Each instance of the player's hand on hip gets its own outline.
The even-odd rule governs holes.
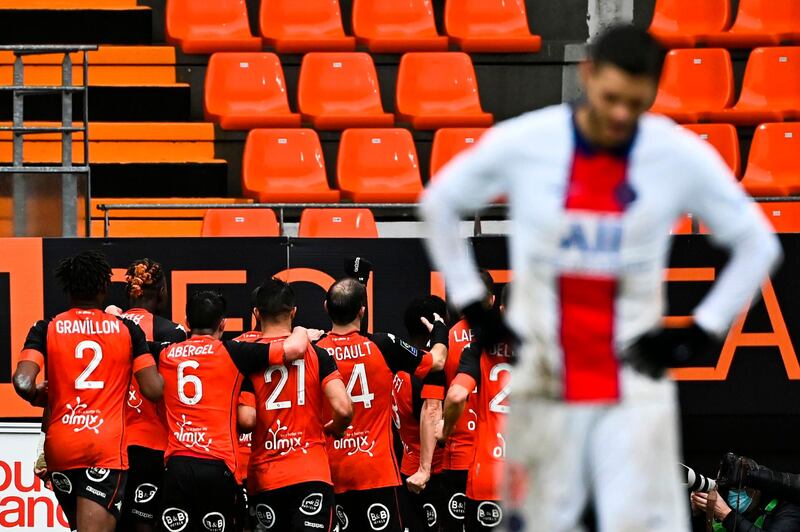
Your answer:
[[[703,355],[709,354],[715,347],[718,340],[695,323],[688,327],[672,328],[662,328],[648,333],[639,338],[624,354],[624,359],[636,370],[654,379],[662,378],[668,368],[687,366],[694,360]]]
[[[423,470],[419,470],[411,476],[406,480],[407,488],[413,493],[418,494],[422,492],[426,487],[427,483],[430,479],[430,473]]]
[[[344,431],[338,432],[334,427],[334,420],[330,420],[324,425],[323,429],[324,433],[336,439],[341,439],[344,435]]]

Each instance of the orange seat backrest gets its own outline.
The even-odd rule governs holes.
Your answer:
[[[367,0],[355,0],[353,4],[352,19],[353,32],[360,37],[375,38],[385,36],[397,37],[401,35],[414,36],[437,37],[433,8],[431,0],[406,0],[402,2],[395,1]]]
[[[800,167],[797,162],[797,155],[800,151],[800,123],[771,123],[761,125],[757,128],[753,138],[746,170],[742,182],[748,190],[753,191],[751,187],[763,184],[776,184],[791,191],[800,185]]]
[[[486,128],[443,128],[436,131],[433,141],[430,164],[430,175],[432,179],[440,169],[455,156],[461,152],[473,146],[488,129]]]
[[[761,107],[782,107],[800,108],[800,47],[761,47],[753,50],[749,57],[745,71],[741,94],[736,106],[742,105]]]
[[[260,26],[262,36],[275,39],[290,38],[339,37],[344,36],[339,0],[261,0],[260,15]]]
[[[369,54],[358,52],[343,52],[341,53],[308,53],[303,57],[298,86],[298,104],[302,113],[314,115],[333,114],[344,114],[356,112],[383,113],[383,108],[380,97],[380,89],[374,64]]]
[[[461,52],[406,53],[402,58],[399,67],[396,98],[397,112],[408,115],[419,115],[429,113],[449,112],[453,113],[464,112],[482,112],[476,76],[470,56]]]
[[[305,209],[302,213],[299,226],[298,237],[343,238],[378,238],[378,231],[373,214],[369,209],[346,209]]]
[[[693,34],[710,33],[723,31],[730,26],[731,12],[730,0],[707,0],[700,2],[693,0],[656,0],[652,21],[649,29],[656,32]]]
[[[731,60],[728,51],[723,49],[678,49],[667,52],[654,106],[670,109],[701,110],[716,110],[728,107],[732,104],[734,86]]]
[[[211,32],[223,35],[236,34],[244,34],[251,35],[249,25],[246,2],[245,0],[218,0],[208,1],[186,0],[167,0],[166,13],[166,30],[169,37],[174,40],[185,38],[189,36],[198,29],[203,28]]]
[[[731,29],[734,32],[800,32],[800,3],[795,0],[740,0],[737,13],[736,19]]]
[[[800,202],[759,202],[758,205],[762,210],[776,232],[783,233],[796,233],[800,232]]]
[[[278,56],[272,53],[215,53],[210,57],[205,83],[205,96],[206,112],[217,115],[243,108],[284,113],[290,113],[283,71]]]
[[[337,166],[338,182],[341,189],[349,191],[363,189],[383,189],[422,190],[422,186],[415,145],[410,132],[406,129],[388,128],[386,129],[349,129],[344,131],[341,138]]]
[[[695,124],[691,125],[684,125],[683,127],[692,131],[711,144],[719,153],[737,177],[740,175],[741,169],[739,142],[736,128],[730,124]]]
[[[328,188],[325,165],[321,145],[316,131],[309,129],[256,129],[248,134],[243,157],[243,189],[249,193],[284,187],[312,186]]]
[[[204,215],[201,236],[279,236],[279,227],[275,213],[270,209],[209,209]]]
[[[449,35],[460,37],[497,35],[498,37],[522,35],[530,35],[525,4],[525,0],[447,0],[445,7],[445,26]]]

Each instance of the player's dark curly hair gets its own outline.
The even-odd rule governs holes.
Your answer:
[[[55,277],[66,293],[75,299],[84,300],[89,300],[106,291],[107,287],[110,282],[112,273],[111,268],[104,254],[95,250],[89,250],[61,260],[55,270]]]
[[[165,281],[165,276],[161,265],[149,258],[143,258],[135,261],[131,264],[126,272],[126,291],[129,298],[140,298],[147,291],[154,292],[158,290]]]

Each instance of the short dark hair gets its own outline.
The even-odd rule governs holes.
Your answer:
[[[187,301],[186,308],[186,316],[189,327],[193,330],[215,330],[224,318],[227,308],[227,304],[225,299],[220,293],[213,291],[197,291],[192,294]]]
[[[434,312],[444,319],[447,312],[447,307],[445,301],[438,296],[432,295],[416,298],[409,303],[404,313],[404,325],[411,339],[427,337],[429,332],[419,318],[424,317],[431,322],[434,322]]]
[[[289,283],[276,278],[271,278],[266,280],[259,286],[255,295],[256,302],[255,306],[259,311],[262,318],[276,318],[280,316],[291,312],[296,305],[295,295],[293,290]]]
[[[659,44],[646,30],[625,24],[612,26],[597,36],[591,45],[589,55],[590,59],[596,66],[611,65],[621,69],[631,75],[648,77],[658,81],[660,76],[663,59],[663,53]]]
[[[84,300],[89,300],[106,291],[111,279],[112,272],[104,254],[95,250],[87,250],[73,256],[64,258],[58,264],[55,271],[55,277],[66,293],[75,299]]]
[[[327,312],[333,323],[337,325],[345,325],[354,321],[362,307],[366,306],[367,299],[365,287],[358,280],[351,278],[343,278],[333,284],[326,293],[326,304]]]

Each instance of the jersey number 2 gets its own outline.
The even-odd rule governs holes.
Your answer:
[[[93,357],[88,365],[75,381],[75,390],[88,389],[100,389],[104,388],[104,381],[88,380],[91,374],[99,365],[102,359],[102,348],[96,341],[86,340],[81,342],[76,346],[74,355],[76,359],[83,359],[85,350],[92,351]]]
[[[272,382],[274,373],[280,373],[280,380],[268,398],[265,405],[267,410],[274,410],[291,408],[291,400],[280,401],[276,401],[277,397],[281,394],[288,380],[288,369],[282,365],[268,367],[264,375],[265,382],[268,384]],[[304,360],[300,359],[292,362],[293,365],[297,367],[297,405],[301,406],[305,404],[305,369]]]
[[[509,410],[509,406],[503,403],[510,394],[512,384],[508,383],[491,399],[489,406],[490,411],[504,414],[508,414]],[[511,366],[506,363],[501,363],[492,367],[489,377],[489,381],[498,381],[502,372],[511,372]]]

